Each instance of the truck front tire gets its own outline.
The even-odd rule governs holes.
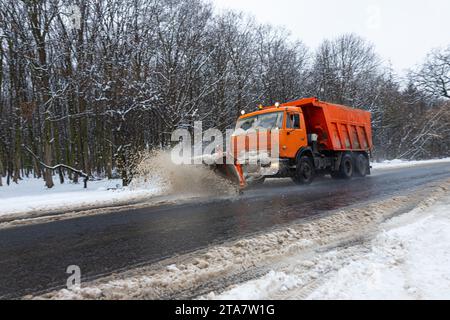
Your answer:
[[[314,179],[315,173],[314,166],[312,160],[307,156],[303,156],[299,158],[299,159],[296,166],[296,170],[294,175],[292,178],[293,182],[299,185],[311,184]]]

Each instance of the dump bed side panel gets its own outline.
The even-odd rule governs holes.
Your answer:
[[[304,114],[308,132],[317,134],[319,137],[319,143],[322,149],[338,151],[367,151],[372,149],[371,117],[370,112],[318,101],[301,106]]]

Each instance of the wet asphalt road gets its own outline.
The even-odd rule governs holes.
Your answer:
[[[80,265],[83,281],[135,266],[154,263],[163,259],[266,230],[304,218],[347,206],[393,195],[403,191],[420,187],[429,182],[450,177],[450,163],[380,171],[364,179],[355,179],[350,182],[324,178],[317,180],[310,186],[296,186],[285,180],[268,181],[260,188],[247,191],[240,197],[210,201],[161,206],[72,219],[0,230],[0,298],[17,298],[24,295],[64,287],[67,278],[66,269],[69,265]]]

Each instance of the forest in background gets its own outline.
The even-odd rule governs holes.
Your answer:
[[[50,189],[54,184],[52,170],[41,167],[39,160],[50,166],[62,163],[96,177],[121,177],[126,185],[130,179],[135,157],[140,151],[169,147],[171,133],[178,128],[192,128],[194,121],[203,121],[203,130],[213,127],[224,130],[233,126],[241,110],[253,111],[260,104],[266,105],[311,96],[324,100],[372,111],[376,159],[421,159],[450,156],[450,47],[432,50],[421,66],[412,66],[406,78],[399,79],[388,64],[379,57],[371,43],[354,34],[346,34],[325,41],[316,49],[307,48],[300,40],[293,40],[286,30],[256,23],[252,17],[232,11],[216,14],[212,5],[202,0],[112,0],[106,1],[84,0],[0,0],[0,185],[18,181],[25,176],[42,177]],[[77,173],[62,168],[57,171],[61,183],[68,179],[76,182],[80,177]]]

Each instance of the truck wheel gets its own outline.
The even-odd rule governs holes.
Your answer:
[[[369,168],[368,160],[366,156],[362,154],[360,154],[356,156],[355,161],[355,172],[358,177],[365,177],[368,173],[368,166]]]
[[[354,170],[353,160],[351,155],[349,154],[345,154],[342,158],[340,166],[339,174],[342,179],[349,179],[353,176]]]
[[[295,174],[292,178],[293,182],[300,185],[307,184],[311,184],[314,179],[315,174],[314,169],[313,163],[309,157],[307,156],[302,156],[298,161]]]
[[[352,156],[350,154],[347,154],[343,155],[339,169],[339,171],[334,171],[330,174],[333,179],[350,179],[353,175],[354,167],[353,163],[354,163]]]

